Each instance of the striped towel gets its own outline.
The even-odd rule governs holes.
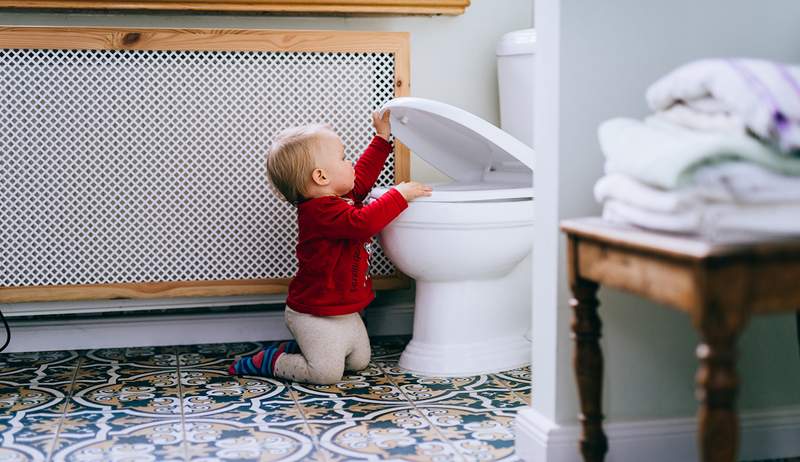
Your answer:
[[[749,133],[773,145],[782,153],[800,156],[800,67],[772,61],[752,59],[704,59],[682,65],[654,83],[647,89],[646,98],[651,109],[671,122],[698,130]]]

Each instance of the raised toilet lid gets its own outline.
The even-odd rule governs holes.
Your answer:
[[[461,109],[441,102],[421,98],[401,97],[390,101],[382,108],[391,110],[392,134],[416,154],[455,181],[445,185],[434,185],[433,196],[416,199],[424,201],[449,202],[526,199],[533,197],[533,176],[534,150],[489,122]]]

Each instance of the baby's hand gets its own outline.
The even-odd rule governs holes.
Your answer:
[[[421,196],[431,196],[432,192],[432,188],[426,185],[413,181],[408,182],[402,182],[394,187],[403,195],[407,202],[409,202]]]
[[[391,133],[390,116],[390,112],[387,108],[382,114],[379,112],[372,112],[372,122],[376,132],[376,135],[379,136],[388,142]]]

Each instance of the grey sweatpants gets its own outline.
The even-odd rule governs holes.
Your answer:
[[[358,313],[338,316],[323,317],[297,312],[286,306],[285,311],[286,324],[297,342],[301,352],[300,354],[282,354],[275,363],[274,376],[294,381],[318,384],[332,384],[341,380],[345,370],[357,371],[366,368],[369,364],[371,353],[369,339],[363,321]]]

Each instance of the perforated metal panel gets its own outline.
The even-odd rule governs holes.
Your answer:
[[[394,96],[394,56],[390,53],[259,52],[0,49],[0,287],[175,281],[198,281],[287,278],[295,274],[296,211],[268,190],[263,159],[272,136],[286,127],[314,122],[329,122],[341,136],[349,158],[357,158],[371,139],[370,113]],[[372,275],[390,275],[395,270],[380,250],[372,258]],[[394,158],[388,160],[378,184],[392,185]]]

